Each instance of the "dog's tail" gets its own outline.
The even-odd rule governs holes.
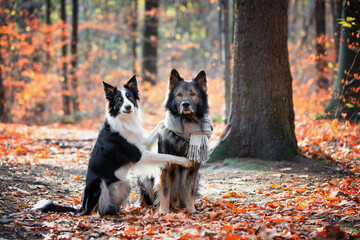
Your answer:
[[[36,203],[33,208],[35,210],[40,210],[43,212],[72,212],[76,214],[80,212],[80,209],[78,209],[71,207],[63,206],[56,204],[55,204],[48,200],[43,199]]]

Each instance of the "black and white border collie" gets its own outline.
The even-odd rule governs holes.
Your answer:
[[[107,103],[107,108],[105,120],[102,125],[97,139],[91,152],[88,167],[84,192],[82,198],[82,205],[80,209],[58,205],[46,200],[39,201],[33,208],[47,212],[72,212],[82,215],[88,215],[94,211],[98,211],[100,215],[114,215],[118,213],[121,207],[127,200],[130,193],[131,187],[127,177],[129,170],[135,168],[140,167],[140,171],[150,165],[161,166],[166,163],[179,164],[185,167],[191,166],[191,162],[183,157],[179,157],[166,154],[152,153],[146,149],[147,139],[145,136],[145,131],[141,125],[141,112],[139,108],[139,93],[136,76],[133,76],[124,86],[122,90],[103,82]]]

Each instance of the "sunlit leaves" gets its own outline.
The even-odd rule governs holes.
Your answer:
[[[351,17],[347,17],[346,19],[338,19],[340,25],[344,26],[342,27],[351,28],[354,24],[355,26],[355,18]]]

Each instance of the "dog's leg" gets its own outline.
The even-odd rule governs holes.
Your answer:
[[[143,206],[153,206],[155,203],[155,196],[154,181],[155,181],[154,177],[139,177],[138,180],[138,184],[140,192],[141,199],[140,200],[140,204]]]
[[[195,206],[195,194],[196,194],[199,177],[198,176],[198,172],[200,165],[199,163],[195,163],[193,167],[187,169],[188,173],[186,177],[186,183],[188,184],[188,188],[186,188],[185,199],[185,205],[187,210],[191,213],[197,212],[196,211],[194,204]]]
[[[106,183],[102,182],[101,188],[102,190],[101,195],[99,201],[99,214],[103,216],[104,215],[114,215],[118,213],[119,212],[120,206],[124,204],[130,195],[131,187],[128,181],[121,180],[110,184],[108,186]]]
[[[163,122],[163,121],[161,122],[150,132],[146,138],[146,139],[144,144],[146,149],[150,149],[150,148],[155,142],[158,138],[158,132],[160,127],[162,126]]]
[[[142,153],[142,155],[140,161],[137,163],[150,164],[155,164],[160,165],[168,163],[181,165],[181,166],[185,167],[189,167],[192,166],[193,162],[183,157],[176,156],[167,154],[155,153],[145,150]]]
[[[164,171],[161,173],[160,180],[160,203],[159,211],[163,213],[169,213],[170,209],[169,210],[170,206],[170,180],[169,171]]]

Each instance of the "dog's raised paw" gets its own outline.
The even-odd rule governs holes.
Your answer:
[[[192,166],[193,165],[193,161],[191,160],[187,160],[189,159],[183,158],[185,159],[181,164],[183,167],[187,168]]]

